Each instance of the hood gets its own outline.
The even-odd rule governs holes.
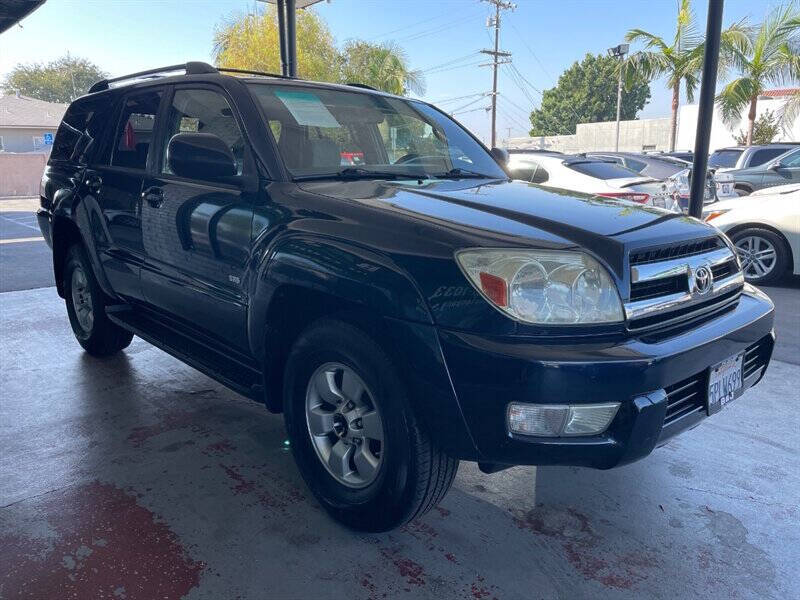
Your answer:
[[[580,246],[604,255],[614,247],[615,260],[619,265],[621,245],[629,241],[656,240],[697,237],[708,234],[709,227],[700,222],[660,208],[519,182],[475,180],[403,181],[358,180],[354,181],[326,180],[300,183],[300,187],[307,192],[380,208],[445,229],[475,245],[496,246],[511,245],[549,247]]]

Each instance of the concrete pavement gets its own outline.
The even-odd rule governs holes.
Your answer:
[[[472,598],[783,598],[800,596],[800,412],[800,368],[785,362],[773,362],[764,381],[724,410],[636,464],[605,472],[574,468],[517,468],[485,477],[470,463],[462,464],[452,491],[436,510],[393,534],[359,535],[334,524],[309,495],[287,450],[283,421],[137,338],[125,352],[107,360],[90,359],[72,338],[63,304],[52,288],[0,294],[0,592],[0,598],[187,598],[191,599],[266,598]]]

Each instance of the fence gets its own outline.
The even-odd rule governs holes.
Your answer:
[[[40,153],[23,153],[19,154],[0,152],[0,197],[11,196],[38,196],[40,182],[47,160],[47,155]]]

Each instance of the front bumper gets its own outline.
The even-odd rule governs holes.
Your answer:
[[[697,424],[707,414],[702,410],[694,410],[676,419],[670,417],[665,424],[670,386],[696,376],[707,386],[708,367],[757,344],[764,366],[744,382],[745,387],[752,386],[762,378],[770,359],[774,343],[772,302],[761,292],[747,285],[735,309],[682,333],[657,341],[636,338],[613,342],[573,344],[532,343],[529,338],[499,339],[440,329],[439,335],[443,353],[464,418],[483,461],[495,465],[570,465],[609,468],[642,458],[670,437]],[[618,413],[605,433],[595,436],[564,438],[544,438],[509,434],[506,427],[506,407],[511,401],[550,404],[622,402]]]

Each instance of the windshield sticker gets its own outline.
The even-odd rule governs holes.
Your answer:
[[[274,94],[286,107],[300,126],[307,126],[331,128],[338,128],[340,125],[331,113],[316,95],[306,92],[276,90]]]

